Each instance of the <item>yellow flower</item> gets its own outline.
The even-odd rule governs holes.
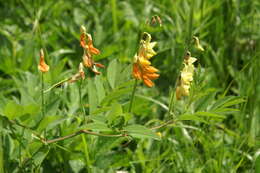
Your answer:
[[[144,33],[146,37],[146,39],[145,40],[141,40],[139,49],[138,53],[134,56],[133,71],[133,77],[139,80],[142,80],[146,86],[151,87],[155,86],[153,85],[155,84],[151,81],[157,79],[159,76],[160,75],[155,72],[158,72],[158,69],[154,68],[156,67],[151,66],[151,62],[148,60],[155,55],[156,55],[156,53],[153,49],[153,48],[156,44],[156,42],[151,42],[151,38],[150,34],[146,33]]]
[[[184,58],[184,66],[182,70],[181,71],[180,80],[178,85],[176,89],[176,97],[178,100],[181,99],[182,96],[188,96],[189,94],[190,87],[191,83],[193,80],[193,76],[195,68],[193,64],[197,59],[191,56],[190,52],[187,52]]]
[[[193,35],[193,39],[195,43],[195,46],[198,50],[203,51],[204,51],[204,49],[201,45],[198,37],[194,36]]]
[[[144,33],[143,35],[146,37],[145,40],[141,40],[140,42],[140,46],[138,56],[141,56],[145,58],[145,59],[149,59],[154,56],[156,55],[156,53],[153,49],[157,43],[158,42],[151,42],[151,35],[145,32]]]
[[[162,138],[162,136],[161,132],[157,132],[156,134],[161,138]]]
[[[48,72],[49,71],[49,67],[45,62],[44,57],[44,53],[42,48],[40,51],[40,61],[38,67],[38,69],[42,72]]]

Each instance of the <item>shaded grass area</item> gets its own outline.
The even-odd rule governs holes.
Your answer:
[[[249,1],[231,0],[199,0],[129,1],[112,0],[108,1],[70,1],[12,0],[7,2],[0,0],[0,105],[1,123],[0,146],[0,171],[13,172],[21,171],[48,172],[52,171],[59,172],[112,172],[116,170],[126,170],[130,172],[252,172],[259,168],[260,100],[259,52],[260,30],[260,3],[256,0]],[[155,81],[156,87],[151,89],[146,88],[142,85],[137,88],[137,94],[147,97],[151,100],[136,96],[132,111],[134,115],[129,122],[148,126],[158,121],[165,121],[169,119],[167,112],[161,105],[168,105],[171,91],[176,84],[185,51],[189,49],[198,60],[196,65],[200,71],[194,85],[195,96],[180,102],[175,102],[173,107],[177,115],[212,109],[210,101],[214,103],[225,96],[237,96],[245,98],[247,101],[233,107],[241,111],[227,111],[225,120],[214,120],[214,123],[205,124],[197,121],[189,121],[160,129],[163,136],[161,141],[142,139],[135,139],[128,143],[128,139],[113,139],[105,137],[87,136],[78,136],[72,139],[48,146],[35,142],[30,132],[6,123],[6,115],[15,116],[18,111],[29,110],[19,116],[19,121],[40,132],[46,128],[48,138],[67,135],[83,125],[76,117],[81,115],[81,106],[77,104],[79,99],[78,86],[72,85],[46,94],[46,115],[50,116],[39,126],[41,116],[40,107],[40,75],[37,68],[40,47],[46,52],[46,60],[52,69],[44,76],[46,88],[76,72],[83,52],[79,45],[80,26],[84,24],[94,39],[94,45],[101,50],[101,54],[95,57],[95,61],[100,61],[112,70],[102,70],[102,75],[82,83],[82,100],[88,115],[92,115],[100,107],[115,105],[119,102],[123,110],[127,110],[127,101],[131,94],[131,88],[119,88],[123,85],[132,87],[134,82],[122,83],[129,80],[131,71],[130,65],[137,49],[142,32],[149,32],[158,43],[156,56],[152,61],[153,65],[160,70],[160,78]],[[197,35],[206,51],[202,53],[195,50],[191,39],[193,35]],[[161,16],[162,26],[148,26],[145,22],[155,15]],[[9,108],[16,111],[10,113]],[[126,94],[119,98],[120,94]],[[116,81],[111,80],[114,76]]]

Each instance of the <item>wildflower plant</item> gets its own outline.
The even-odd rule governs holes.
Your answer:
[[[163,154],[173,153],[171,149],[177,146],[187,146],[202,135],[196,136],[191,133],[200,127],[209,125],[220,128],[228,133],[233,133],[225,127],[222,122],[230,111],[238,111],[237,104],[245,102],[245,98],[237,97],[223,97],[216,99],[217,91],[206,90],[206,81],[196,82],[199,75],[204,72],[197,71],[195,63],[200,57],[194,53],[196,58],[187,50],[184,57],[173,57],[181,59],[182,63],[179,77],[172,80],[176,81],[173,86],[166,86],[170,88],[174,88],[168,101],[153,98],[153,91],[158,91],[153,81],[163,75],[151,62],[152,58],[159,56],[161,51],[155,52],[154,48],[159,43],[152,41],[152,35],[145,31],[141,38],[132,64],[124,64],[115,58],[109,62],[107,67],[95,61],[95,56],[99,55],[101,51],[95,47],[92,37],[84,26],[80,26],[79,46],[83,49],[83,56],[77,59],[78,68],[73,69],[74,73],[67,73],[66,78],[45,89],[44,73],[51,73],[54,67],[50,67],[45,63],[43,49],[40,50],[40,61],[38,67],[41,73],[41,93],[42,103],[36,106],[24,105],[13,102],[8,102],[1,113],[5,118],[7,141],[12,139],[12,135],[19,131],[19,139],[15,142],[19,144],[19,157],[17,171],[29,165],[35,170],[39,170],[53,157],[57,157],[58,163],[51,164],[60,164],[68,161],[62,158],[69,152],[73,159],[80,157],[75,161],[83,164],[82,170],[89,172],[103,169],[108,172],[111,167],[131,169],[135,169],[135,161],[145,170],[147,165],[144,160],[138,161],[143,157],[145,148],[152,151],[154,146],[159,151],[168,150]],[[199,38],[194,36],[194,46],[204,54],[204,48],[200,45]],[[151,24],[155,24],[157,19],[162,29],[162,19],[157,15],[152,17]],[[155,163],[168,162],[171,158],[162,157]],[[56,89],[69,83],[70,89],[60,90]],[[38,109],[42,109],[42,117],[37,119]],[[138,80],[146,86],[140,85],[141,90],[137,90]],[[25,91],[21,91],[21,100],[25,100]],[[97,68],[105,68],[104,72],[107,76],[103,75]],[[124,158],[136,160],[132,162],[125,163]],[[135,107],[140,106],[141,115],[136,111]],[[31,87],[31,83],[24,84],[27,88]],[[35,88],[37,89],[38,79],[36,77]],[[163,143],[167,144],[166,148],[158,144]],[[149,94],[145,95],[138,94],[144,91]],[[150,116],[142,115],[146,110]],[[75,92],[76,84],[78,84],[78,92]],[[60,99],[64,99],[67,104],[62,103]],[[77,165],[71,160],[67,163]],[[17,111],[12,111],[12,107],[16,107]],[[150,158],[146,160],[154,164]],[[148,156],[153,158],[153,153]],[[90,73],[96,74],[91,77]],[[187,138],[188,143],[183,140]],[[162,94],[157,92],[158,96]],[[33,119],[35,123],[31,124]],[[58,154],[54,153],[59,150]]]

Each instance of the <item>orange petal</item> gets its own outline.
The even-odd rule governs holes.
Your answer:
[[[140,72],[138,64],[135,63],[133,66],[133,70],[132,73],[134,77],[135,78],[139,80],[141,80],[141,72]]]
[[[98,63],[94,63],[95,66],[96,64],[96,66],[101,68],[105,68],[106,67],[102,64]]]
[[[159,74],[153,73],[146,73],[145,76],[147,76],[149,79],[154,80],[158,78],[159,76]]]
[[[93,65],[93,61],[91,57],[89,55],[85,54],[84,56],[83,54],[83,62],[84,66],[88,67],[86,68],[91,68]]]
[[[96,55],[100,54],[100,51],[96,48],[92,47],[94,46],[92,45],[90,46],[89,47],[89,51],[91,54],[95,54]]]
[[[144,69],[144,71],[152,73],[156,72],[160,71],[159,70],[152,66],[145,66]]]
[[[85,33],[82,33],[80,36],[80,43],[81,47],[85,48],[86,46],[86,42],[85,41],[86,37]]]
[[[88,51],[92,54],[96,54],[94,55],[100,54],[100,51],[98,49],[93,46],[93,42],[92,37],[90,34],[87,34],[88,39],[88,43],[87,45]]]
[[[48,72],[49,70],[49,66],[45,63],[43,50],[41,48],[40,53],[40,61],[38,67],[38,69],[42,72]]]
[[[154,85],[154,84],[151,80],[147,78],[143,78],[144,84],[149,87],[153,87]]]

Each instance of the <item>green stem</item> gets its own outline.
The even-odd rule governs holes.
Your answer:
[[[117,22],[117,8],[116,4],[117,4],[116,0],[111,0],[111,6],[112,12],[113,26],[113,32],[116,33],[117,33],[118,29]]]
[[[170,94],[170,99],[168,113],[169,117],[171,115],[174,101],[174,93],[176,89],[176,86],[173,90],[172,88]]]
[[[89,152],[88,147],[85,136],[84,134],[81,134],[82,139],[84,148],[86,163],[86,167],[88,172],[91,172],[90,163]]]
[[[54,88],[55,88],[61,85],[69,80],[71,78],[66,78],[68,79],[63,79],[65,80],[60,81],[57,83],[51,86],[51,87],[44,91],[44,93],[46,93],[53,89]]]
[[[41,93],[42,105],[41,106],[42,110],[41,108],[42,112],[42,116],[44,119],[45,115],[45,111],[44,107],[45,109],[44,100],[44,75],[45,74],[41,73]]]
[[[192,37],[193,22],[193,14],[194,4],[194,0],[191,0],[190,10],[189,19],[188,33],[187,40],[185,41],[187,41],[186,45],[188,45],[188,50],[190,47],[190,41]]]
[[[2,140],[3,142],[3,133],[0,133],[0,172],[5,172],[4,169],[4,147],[3,149],[4,146]],[[1,118],[0,120],[0,127],[2,128],[3,125],[2,120]]]
[[[42,104],[41,106],[42,110],[42,119],[40,120],[43,120],[45,116],[45,108],[44,93],[44,75],[42,72],[41,77],[41,90]],[[44,131],[44,135],[46,138],[46,128]]]
[[[82,91],[81,91],[83,79],[81,79],[79,85],[79,100],[80,106],[82,110],[84,120],[85,122],[85,114],[86,116],[84,106],[82,100]]]
[[[131,113],[132,107],[133,102],[135,93],[136,92],[137,84],[137,79],[135,79],[135,81],[132,93],[130,103],[128,112]]]

